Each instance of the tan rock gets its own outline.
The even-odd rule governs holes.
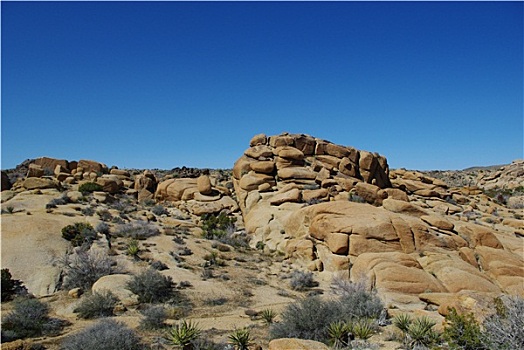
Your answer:
[[[258,161],[250,163],[249,162],[250,168],[250,169],[256,172],[266,174],[272,174],[275,168],[275,163],[272,161]]]
[[[266,158],[273,157],[273,153],[272,149],[268,146],[264,145],[260,145],[258,146],[254,146],[247,149],[244,153],[247,156],[254,159],[261,160],[261,158]]]
[[[280,179],[309,179],[313,180],[317,177],[317,173],[314,172],[306,168],[300,167],[289,167],[287,168],[279,169],[277,173]]]
[[[24,180],[23,179],[22,185],[25,189],[29,190],[40,189],[55,188],[59,188],[60,184],[55,179],[43,178],[31,177],[29,177]]]
[[[75,299],[79,299],[83,292],[81,288],[74,288],[68,291],[68,296],[71,298]]]
[[[387,197],[387,193],[383,192],[379,187],[374,185],[365,183],[364,182],[360,182],[356,184],[355,189],[356,193],[361,197],[368,203],[374,205],[381,205],[383,200]]]
[[[341,159],[341,160],[338,167],[339,170],[342,174],[354,177],[358,176],[357,173],[357,167],[349,158],[345,157]]]
[[[130,291],[126,285],[131,281],[133,277],[129,275],[121,274],[114,274],[112,275],[107,275],[102,277],[95,282],[92,287],[92,292],[95,293],[96,292],[101,293],[105,291],[110,291],[121,301],[124,306],[131,306],[138,305],[138,296]]]
[[[341,160],[341,159],[334,156],[326,155],[319,155],[316,157],[316,161],[322,164],[322,166],[330,170],[334,170],[334,169],[338,170]]]
[[[382,204],[384,208],[392,212],[396,213],[409,215],[419,217],[427,214],[423,209],[419,207],[414,204],[400,200],[398,200],[391,198],[384,199]]]
[[[316,245],[318,257],[322,262],[324,271],[335,272],[344,271],[349,272],[350,261],[348,256],[337,255],[332,253],[328,247],[323,245]]]
[[[282,135],[273,136],[269,137],[269,145],[274,148],[284,146],[294,146],[294,138],[291,136],[284,134],[280,134]]]
[[[304,159],[304,155],[303,152],[293,147],[287,146],[282,146],[284,147],[279,147],[275,149],[274,153],[280,157],[281,158],[287,159],[296,160],[300,161]]]
[[[250,163],[254,160],[244,155],[238,159],[235,163],[233,169],[233,177],[238,180],[239,180],[246,174],[251,170]]]
[[[112,194],[118,193],[123,187],[123,182],[115,175],[101,175],[103,176],[97,178],[96,183],[102,186],[103,187],[103,191]]]
[[[54,170],[54,175],[58,177],[59,174],[63,173],[70,174],[70,173],[69,169],[66,168],[61,165],[57,164]]]
[[[149,175],[144,174],[140,174],[136,176],[135,177],[135,181],[133,187],[136,190],[140,191],[143,189],[147,190],[149,192],[154,193],[156,189],[157,184],[157,180],[153,174]]]
[[[302,199],[304,202],[308,202],[312,200],[320,200],[325,199],[328,197],[329,193],[327,189],[321,188],[323,189],[309,190],[303,190],[302,193]]]
[[[275,339],[270,341],[269,346],[269,350],[329,350],[329,347],[323,343],[311,340],[306,340],[294,338],[283,338],[281,339]]]
[[[121,169],[114,168],[110,170],[110,174],[119,176],[128,177],[126,178],[130,177],[130,175],[129,171]]]
[[[35,165],[39,166],[43,169],[48,169],[52,171],[55,169],[57,165],[61,165],[62,167],[66,169],[71,170],[70,164],[67,160],[51,158],[47,157],[40,157],[42,158],[37,158],[34,162]]]
[[[71,201],[72,203],[76,203],[78,202],[83,198],[83,194],[79,191],[68,191],[66,195],[70,202]]]
[[[142,189],[137,192],[137,198],[139,202],[143,202],[149,200],[153,200],[154,198],[154,193],[151,192],[145,188]]]
[[[330,155],[339,158],[343,158],[348,156],[350,152],[349,151],[347,147],[342,146],[330,143],[325,144],[324,152],[328,155]]]
[[[452,231],[454,227],[454,224],[450,222],[446,219],[440,216],[434,215],[424,215],[420,217],[420,219],[432,226],[436,227],[443,230]]]
[[[347,255],[349,248],[349,235],[341,233],[335,233],[329,233],[325,235],[325,241],[328,247],[332,253],[336,254]]]
[[[387,198],[390,198],[407,202],[409,202],[409,198],[406,192],[396,188],[387,188],[383,189],[387,194]]]
[[[368,238],[358,235],[353,234],[350,236],[349,255],[354,256],[358,256],[365,253],[384,252],[401,252],[402,248],[399,241],[380,241],[376,239]]]
[[[34,177],[39,178],[43,176],[44,175],[44,171],[42,167],[38,165],[34,164],[30,164],[28,168],[27,178],[28,177]]]
[[[287,257],[292,257],[298,259],[302,259],[308,261],[313,261],[315,258],[314,249],[314,245],[312,241],[303,239],[292,239],[287,241],[285,248],[285,252]]]
[[[297,135],[295,138],[295,147],[301,151],[302,151],[305,156],[313,155],[315,151],[316,142],[314,138],[310,136],[306,135]]]
[[[265,134],[261,133],[254,136],[250,141],[250,145],[251,147],[261,145],[266,145],[267,141],[267,137]]]
[[[205,175],[201,175],[197,180],[197,188],[200,193],[204,195],[210,195],[214,192],[213,191],[211,183],[209,176]]]
[[[300,202],[301,200],[301,192],[299,189],[295,188],[294,189],[287,191],[279,193],[276,193],[270,200],[270,204],[273,205],[279,205],[288,202]]]
[[[458,234],[464,237],[468,242],[470,247],[474,248],[478,246],[485,246],[499,249],[503,247],[501,243],[491,229],[475,224],[467,224],[460,222],[455,225],[455,229]]]
[[[84,172],[104,173],[108,173],[108,167],[104,164],[96,161],[90,160],[80,160],[78,163],[77,168],[80,167],[82,168]]]
[[[276,185],[275,179],[269,175],[256,173],[252,171],[242,177],[239,184],[241,189],[248,191],[256,190],[262,184],[267,183],[271,186]]]

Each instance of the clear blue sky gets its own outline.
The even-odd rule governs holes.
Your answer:
[[[1,2],[1,118],[2,169],[11,168],[28,158],[47,156],[71,160],[92,159],[123,168],[172,168],[178,166],[231,168],[255,134],[304,133],[387,156],[391,168],[428,169],[460,169],[476,165],[504,164],[523,157],[523,2],[240,2]]]

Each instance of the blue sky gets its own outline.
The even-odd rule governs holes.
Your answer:
[[[178,166],[231,168],[255,134],[303,133],[387,156],[391,168],[428,169],[461,169],[469,166],[503,164],[523,156],[523,2],[182,2],[1,2],[1,141],[2,169],[11,168],[28,158],[47,156],[71,160],[92,159],[123,168],[172,168]]]

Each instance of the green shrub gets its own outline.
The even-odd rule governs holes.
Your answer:
[[[153,224],[143,221],[138,220],[134,222],[121,225],[117,228],[116,233],[117,236],[125,237],[139,240],[143,240],[150,237],[155,236],[160,234],[159,229]]]
[[[71,225],[68,225],[62,228],[62,237],[67,240],[71,242],[73,246],[81,246],[85,243],[89,245],[98,237],[96,233],[92,226],[88,223],[77,222]]]
[[[218,239],[225,236],[230,229],[235,227],[236,218],[232,217],[228,217],[223,211],[219,215],[213,214],[205,214],[201,216],[201,227],[203,231],[203,237],[207,239]]]
[[[104,189],[103,188],[100,184],[93,182],[85,182],[79,186],[78,191],[82,192],[83,193],[91,193],[97,191],[101,191]]]
[[[336,349],[348,346],[352,336],[353,330],[353,324],[341,321],[337,321],[330,324],[327,329],[329,338],[329,342],[331,346]]]
[[[64,289],[81,288],[84,290],[89,290],[98,279],[104,276],[117,272],[113,266],[113,260],[109,257],[105,251],[95,250],[83,251],[79,250],[70,255],[65,256],[65,258],[58,262],[62,265],[64,277],[63,286]]]
[[[127,286],[129,290],[138,295],[140,303],[155,303],[169,301],[177,296],[173,287],[173,283],[171,278],[163,275],[159,272],[151,268],[149,268],[134,276],[132,280],[128,282]]]
[[[102,320],[86,328],[79,332],[67,337],[63,342],[60,350],[142,350],[146,348],[139,337],[136,332],[129,328],[124,324],[111,319],[102,319]]]
[[[82,298],[80,304],[75,308],[74,312],[78,313],[79,318],[88,319],[104,317],[108,317],[113,315],[113,310],[117,303],[119,299],[110,291],[104,291],[102,292],[95,292]]]
[[[152,207],[151,210],[152,213],[158,216],[165,215],[163,214],[168,215],[169,213],[167,209],[161,205],[156,205]]]
[[[12,299],[15,295],[20,294],[26,294],[27,292],[26,288],[25,288],[20,280],[16,280],[12,279],[12,276],[9,269],[1,269],[1,301],[3,302]]]
[[[355,337],[360,339],[365,340],[369,339],[374,333],[375,332],[375,328],[373,323],[370,319],[362,318],[360,319],[359,319],[352,325],[351,330]]]
[[[403,332],[403,340],[404,346],[411,348],[418,347],[416,348],[424,347],[428,347],[438,342],[440,337],[433,329],[436,323],[427,317],[423,317],[412,319],[410,316],[403,314],[396,316],[393,321],[393,324]]]
[[[482,350],[487,348],[484,345],[483,337],[480,326],[474,317],[472,313],[459,315],[455,308],[449,308],[446,317],[446,325],[443,334],[443,338],[448,342],[450,349],[473,350]]]
[[[9,341],[31,337],[35,337],[43,335],[54,335],[63,327],[64,322],[60,320],[48,317],[49,309],[48,305],[36,299],[21,298],[15,300],[13,311],[7,314],[4,318],[2,324],[2,339]]]
[[[276,316],[276,313],[271,309],[264,309],[261,314],[262,318],[267,325],[271,325],[273,323]]]

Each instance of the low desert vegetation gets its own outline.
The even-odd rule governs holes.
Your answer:
[[[85,319],[90,319],[104,317],[108,317],[113,315],[113,311],[118,302],[118,298],[110,291],[104,291],[100,292],[96,292],[84,296],[74,311],[76,313],[78,313],[78,317]]]
[[[177,303],[179,299],[178,291],[173,288],[173,282],[171,278],[163,275],[155,269],[149,268],[133,276],[133,278],[127,285],[128,289],[134,293],[137,294],[141,303],[155,303],[168,302]]]
[[[160,234],[159,229],[153,224],[143,221],[138,220],[138,221],[120,225],[118,227],[115,234],[116,236],[130,238],[140,240],[144,240],[150,237],[155,236]]]
[[[83,245],[90,246],[93,241],[97,239],[97,235],[96,232],[90,224],[82,222],[78,222],[71,225],[68,225],[62,228],[61,232],[63,238],[71,242],[74,247],[78,247]]]
[[[318,287],[318,282],[314,281],[314,277],[312,272],[308,272],[296,270],[291,273],[290,280],[290,285],[291,289],[298,291],[304,291],[314,287]]]
[[[27,289],[23,285],[22,281],[18,280],[12,278],[12,274],[10,273],[9,269],[1,269],[1,302],[9,301],[13,298],[18,295],[23,295],[27,294]]]
[[[94,182],[85,182],[79,186],[78,191],[79,191],[85,194],[91,193],[97,191],[102,191],[103,189],[104,188],[100,185]]]
[[[82,330],[67,337],[62,344],[61,350],[112,350],[142,350],[146,348],[141,339],[134,330],[130,329],[124,324],[111,319],[103,319],[98,322]],[[100,347],[103,343],[103,348]]]
[[[58,261],[58,265],[62,267],[64,276],[62,288],[68,290],[74,288],[80,288],[85,291],[90,289],[93,284],[100,278],[117,272],[117,270],[113,265],[113,261],[105,251],[99,249],[86,251],[76,250],[71,254],[66,255],[65,257]]]
[[[140,321],[140,329],[153,330],[164,328],[166,326],[165,322],[168,316],[168,313],[166,309],[163,305],[149,305],[141,312],[143,316]]]
[[[201,227],[203,231],[203,237],[207,239],[216,239],[218,240],[226,235],[228,231],[234,231],[235,226],[236,218],[227,216],[224,212],[220,212],[218,215],[214,214],[205,214],[201,216]]]
[[[2,342],[31,337],[35,337],[45,335],[56,335],[64,326],[65,322],[61,320],[49,317],[49,306],[37,299],[22,297],[14,300],[14,306],[12,311],[3,317],[1,334]]]

